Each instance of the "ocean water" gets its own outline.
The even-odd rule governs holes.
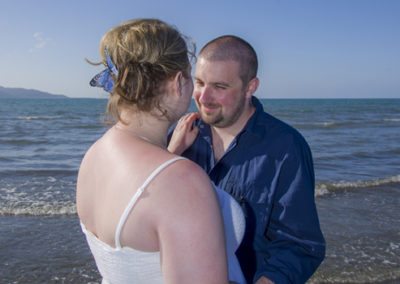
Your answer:
[[[308,283],[400,283],[400,181],[400,99],[331,99],[310,100],[268,99],[262,100],[265,110],[294,126],[303,134],[309,143],[313,153],[316,177],[316,200],[323,232],[327,241],[327,257]],[[86,150],[106,129],[102,121],[106,101],[97,99],[45,99],[35,100],[1,99],[0,104],[0,283],[100,283],[99,274],[79,226],[75,205],[75,190],[77,170]]]

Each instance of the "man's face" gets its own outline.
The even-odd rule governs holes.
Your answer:
[[[193,95],[202,119],[206,123],[219,128],[229,127],[235,124],[243,113],[246,106],[246,96],[242,80],[239,76],[239,63],[231,60],[223,61],[210,61],[200,57],[196,65],[195,78],[195,85]]]

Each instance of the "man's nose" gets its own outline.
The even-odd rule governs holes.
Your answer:
[[[210,88],[206,86],[199,91],[199,99],[200,103],[207,103],[211,101],[212,99],[212,92]]]

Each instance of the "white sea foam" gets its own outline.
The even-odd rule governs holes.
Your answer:
[[[338,126],[339,124],[338,122],[334,121],[324,121],[322,122],[310,122],[294,123],[293,125],[296,127],[300,128],[315,127],[329,128],[331,127]]]
[[[35,180],[28,180],[17,185],[17,186],[4,181],[0,188],[0,215],[30,215],[34,216],[59,215],[67,215],[76,214],[75,199],[75,194],[70,188],[74,187],[73,181],[66,181],[62,182],[53,177],[49,176],[48,178]]]
[[[387,118],[383,120],[386,122],[400,122],[400,118]]]
[[[33,120],[38,119],[41,117],[37,116],[18,116],[17,118],[21,120]]]
[[[47,181],[50,182],[54,183],[55,181],[56,183],[57,179],[53,177],[49,176],[51,177],[48,177]]]
[[[75,203],[71,202],[60,203],[52,202],[54,203],[41,202],[37,202],[29,204],[25,204],[25,205],[21,202],[17,202],[15,203],[11,203],[7,204],[0,209],[0,215],[12,215],[14,216],[19,215],[42,216],[70,215],[76,214],[76,208]]]
[[[331,127],[337,124],[335,123],[337,122],[331,121],[327,122],[324,122],[317,125],[322,125],[324,127]]]
[[[329,192],[329,191],[326,185],[324,184],[321,184],[317,185],[317,186],[315,190],[315,196],[322,196],[330,193]]]
[[[20,120],[29,120],[27,121],[34,120],[49,120],[57,118],[60,118],[60,116],[36,116],[33,115],[29,116],[18,116],[17,118]]]

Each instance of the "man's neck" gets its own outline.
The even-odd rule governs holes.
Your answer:
[[[228,127],[223,128],[219,128],[214,126],[210,126],[211,128],[213,148],[215,160],[219,161],[227,150],[230,145],[234,139],[243,129],[252,115],[255,111],[255,106],[250,106],[247,111],[245,111],[241,117],[232,125]]]

